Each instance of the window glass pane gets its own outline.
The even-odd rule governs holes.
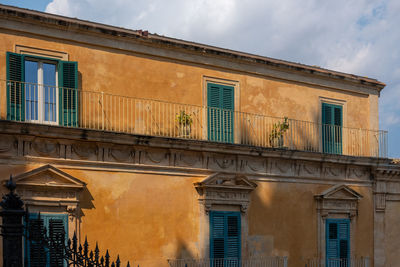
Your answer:
[[[38,62],[26,60],[25,63],[25,104],[26,116],[26,120],[38,120],[38,85],[37,87],[38,79]]]
[[[43,88],[44,110],[44,120],[46,121],[50,121],[55,122],[56,120],[56,65],[54,64],[47,63],[43,63],[43,84],[44,84]]]

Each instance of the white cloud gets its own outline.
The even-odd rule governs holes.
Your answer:
[[[113,0],[111,5],[109,0],[54,0],[45,8],[47,12],[85,19],[135,29],[146,29],[151,32],[169,36],[272,57],[319,66],[375,78],[387,83],[380,101],[380,111],[381,125],[389,128],[389,132],[400,138],[400,44],[400,15],[400,1],[396,0],[341,0],[331,1],[309,0],[193,0],[189,1],[185,0]],[[400,157],[400,143],[392,152],[396,156]]]

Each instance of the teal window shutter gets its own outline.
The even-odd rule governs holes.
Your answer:
[[[208,124],[208,139],[212,141],[226,142],[233,143],[234,135],[234,88],[230,86],[227,86],[218,84],[208,83],[207,86]]]
[[[326,254],[327,266],[341,266],[345,267],[350,266],[349,262],[350,258],[350,221],[347,219],[328,219],[326,222]]]
[[[322,103],[322,144],[324,153],[337,154],[342,154],[342,135],[343,117],[342,106],[324,103]]]
[[[241,255],[241,225],[240,212],[233,212],[211,211],[210,214],[210,257],[212,260],[217,265],[221,263],[221,261],[225,261],[233,266],[239,266],[237,265],[240,261]]]
[[[78,100],[78,63],[69,61],[60,61],[58,67],[59,98],[59,125],[67,126],[78,127]]]
[[[66,243],[68,235],[68,214],[45,214],[29,213],[29,233],[30,237],[26,244],[26,254],[27,262],[29,267],[66,267],[66,263],[63,259],[64,250],[62,246],[55,246],[54,248],[48,249],[44,248],[41,242],[46,230],[46,235],[56,242]]]
[[[9,120],[24,121],[25,117],[25,103],[24,72],[24,55],[9,52],[8,51],[6,55],[7,77],[6,75],[7,83],[7,119]]]

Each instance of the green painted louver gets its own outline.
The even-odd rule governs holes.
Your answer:
[[[350,223],[348,219],[327,219],[326,224],[326,258],[327,262],[326,265],[329,266],[341,266],[345,267],[350,266],[349,259],[350,261]]]
[[[45,234],[55,242],[61,242],[65,243],[68,236],[68,214],[47,214],[29,213],[29,223],[28,227],[29,241],[26,242],[25,256],[27,260],[27,267],[66,267],[66,262],[62,259],[64,251],[63,252],[62,246],[49,249],[44,248],[42,242]]]
[[[241,258],[241,229],[240,212],[233,212],[211,211],[210,214],[210,258],[212,259],[212,263],[223,263],[217,260],[220,259],[228,260],[230,264],[239,263]]]
[[[9,52],[8,51],[6,55],[7,77],[7,119],[9,120],[24,121],[25,117],[25,100],[24,77],[24,55]]]
[[[234,87],[218,84],[208,83],[207,88],[208,121],[208,139],[214,141],[233,143],[234,135]]]
[[[343,118],[342,106],[324,103],[322,103],[322,144],[324,153],[337,154],[342,154],[342,134]]]
[[[78,100],[78,62],[60,61],[58,67],[59,98],[59,124],[65,126],[69,126],[78,127]]]

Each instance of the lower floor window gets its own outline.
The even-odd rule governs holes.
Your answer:
[[[335,266],[346,267],[350,266],[349,260],[350,258],[350,223],[349,219],[327,219],[326,224],[326,259],[327,261],[326,266],[331,267]]]
[[[50,214],[46,213],[42,214],[34,213],[30,213],[27,222],[27,236],[25,244],[25,254],[27,266],[32,267],[64,267],[65,263],[63,259],[64,253],[63,245],[64,245],[68,236],[68,214]]]
[[[213,266],[237,266],[240,260],[241,256],[241,225],[240,212],[211,211],[210,214],[210,255],[211,261],[215,263]]]

